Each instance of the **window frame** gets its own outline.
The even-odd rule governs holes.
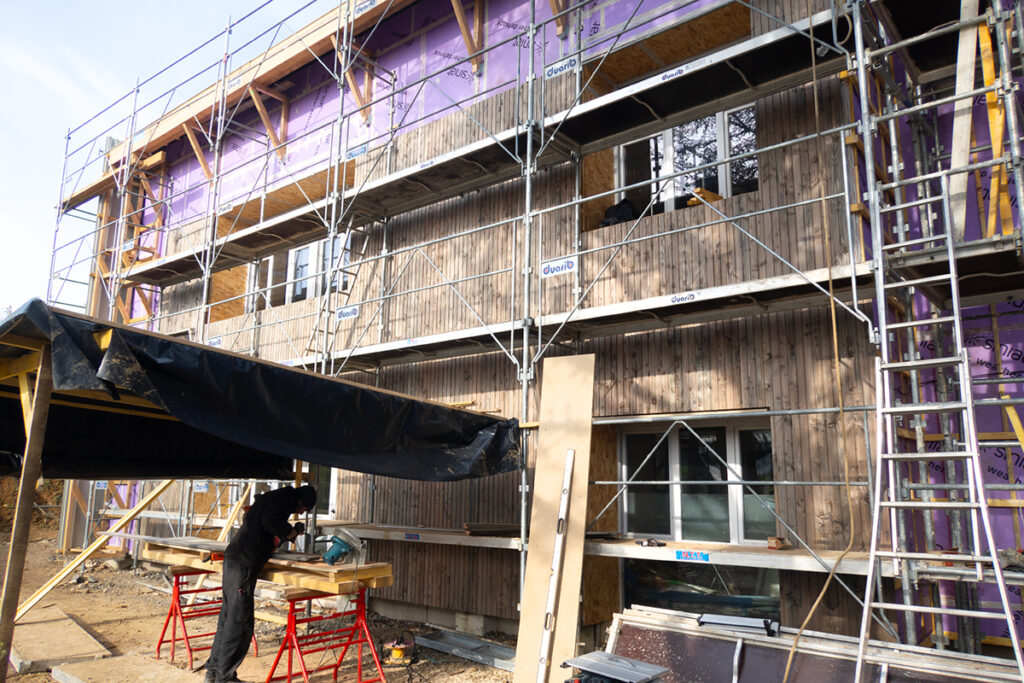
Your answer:
[[[327,268],[324,267],[324,259],[330,252],[330,237],[314,241],[288,250],[286,255],[287,263],[285,274],[285,304],[308,300],[322,296],[328,292],[347,292],[352,284],[347,269],[351,256],[351,234],[343,247],[340,243],[344,235],[340,233],[333,238],[339,240],[339,246],[341,250],[342,260],[336,275],[338,285],[328,284]],[[300,280],[294,274],[298,253],[306,249],[310,250],[307,265],[308,273],[301,278],[306,284],[306,295],[300,299],[295,299],[295,290]]]
[[[720,428],[725,430],[726,460],[729,466],[726,471],[727,481],[742,481],[742,463],[740,451],[740,431],[765,430],[771,433],[770,419],[757,417],[719,421],[703,420],[691,425],[698,431],[703,428]],[[686,538],[683,533],[682,495],[689,486],[669,485],[669,534],[655,534],[629,530],[629,495],[621,496],[622,504],[619,509],[619,527],[628,538],[661,538],[674,541],[717,542]],[[744,525],[744,485],[727,485],[728,533],[729,541],[717,541],[737,545],[767,546],[767,539],[751,539],[746,537]],[[617,464],[619,481],[628,480],[626,442],[628,434],[663,434],[665,429],[652,428],[651,424],[641,424],[621,427],[617,437]],[[674,425],[665,441],[668,449],[669,481],[681,481],[680,470],[681,458],[679,435],[684,426]]]
[[[679,123],[653,135],[618,145],[614,149],[614,171],[616,188],[624,186],[627,175],[625,147],[645,141],[649,144],[657,138],[661,151],[661,176],[675,174],[675,157],[674,130],[680,126],[710,117],[715,117],[716,133],[716,156],[719,193],[723,198],[733,196],[732,169],[732,162],[725,162],[731,155],[731,137],[729,131],[729,118],[733,113],[750,108],[755,108],[755,132],[756,130],[756,102],[752,101],[744,104]],[[654,203],[664,202],[664,211],[670,211],[686,208],[676,190],[676,183],[683,177],[679,175],[666,182],[658,192],[659,196]],[[616,203],[626,197],[626,191],[619,190],[615,196]],[[653,197],[656,183],[652,168],[651,181],[651,194]],[[758,190],[760,187],[760,165],[758,165]],[[642,211],[644,207],[637,206],[637,210]],[[653,152],[650,156],[653,167]],[[665,168],[670,169],[667,174]]]

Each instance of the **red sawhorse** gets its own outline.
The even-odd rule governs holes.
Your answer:
[[[333,679],[337,679],[338,670],[350,649],[355,646],[357,657],[356,663],[357,673],[356,683],[385,683],[385,677],[378,654],[375,648],[366,622],[365,589],[360,589],[347,609],[323,615],[307,617],[303,616],[306,603],[312,599],[337,597],[333,594],[313,590],[299,589],[285,596],[289,603],[288,621],[285,637],[274,660],[266,681],[283,680],[292,681],[293,656],[295,654],[303,681],[309,683],[309,675],[322,670],[333,669]],[[350,625],[298,635],[298,625],[353,617]],[[332,656],[328,662],[310,669],[306,667],[305,656],[330,650]],[[371,655],[376,671],[376,677],[363,679],[363,647],[365,643]],[[288,671],[286,675],[274,676],[277,666],[286,650]],[[335,661],[332,654],[339,649],[340,654]]]
[[[205,593],[220,593],[221,587],[188,589],[188,579],[192,576],[203,576],[216,572],[184,566],[173,566],[167,570],[173,580],[171,604],[161,632],[156,651],[156,658],[159,659],[163,643],[170,643],[170,661],[174,661],[176,642],[183,641],[188,655],[190,668],[194,666],[193,657],[195,652],[211,649],[212,643],[201,646],[193,645],[193,640],[215,635],[215,631],[190,635],[185,624],[189,620],[204,617],[217,617],[221,611],[222,599],[197,601],[192,604],[183,603],[183,598],[190,595],[199,595]],[[253,635],[254,653],[258,656],[256,641]],[[172,627],[170,638],[166,637],[168,626]],[[180,625],[181,635],[176,634]]]

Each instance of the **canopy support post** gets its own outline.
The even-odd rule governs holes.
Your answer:
[[[21,588],[36,485],[41,473],[41,458],[52,389],[52,373],[50,345],[46,344],[40,353],[34,390],[30,386],[26,372],[20,379],[26,434],[26,442],[13,526],[4,578],[2,605],[0,609],[0,647],[2,654],[0,661],[0,683],[5,683],[7,675],[7,661],[10,656],[15,617]]]

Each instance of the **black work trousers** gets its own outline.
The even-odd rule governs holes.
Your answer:
[[[206,664],[206,680],[220,682],[234,680],[239,666],[247,654],[254,631],[254,591],[257,579],[258,569],[248,567],[227,557],[223,561],[222,576],[222,594],[223,602],[209,659]]]

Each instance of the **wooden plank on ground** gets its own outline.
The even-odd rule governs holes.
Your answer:
[[[202,675],[178,668],[165,660],[157,660],[152,657],[139,654],[128,654],[99,661],[69,663],[60,665],[54,668],[51,673],[52,678],[60,683],[126,683],[138,681],[159,681],[163,683],[198,683],[203,680]]]
[[[56,605],[47,605],[34,611],[19,623],[15,630],[10,661],[18,674],[45,672],[62,663],[89,661],[109,657],[111,652],[101,644]]]
[[[540,424],[532,497],[532,508],[524,594],[521,613],[514,682],[538,681],[545,607],[555,544],[555,533],[566,453],[570,449],[576,450],[557,604],[554,614],[554,632],[549,660],[553,664],[544,680],[554,680],[565,677],[558,665],[575,655],[579,614],[579,597],[582,574],[582,554],[586,520],[586,496],[588,484],[593,396],[594,355],[547,358],[543,365]]]

